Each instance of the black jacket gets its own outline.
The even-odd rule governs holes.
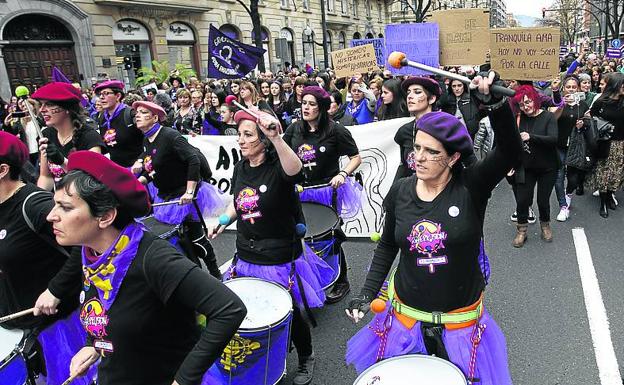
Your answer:
[[[346,104],[343,104],[336,112],[331,118],[334,122],[339,123],[346,127],[346,126],[350,126],[357,125],[358,123],[356,119],[350,114],[346,112]]]
[[[460,97],[459,103],[457,103],[457,98],[453,93],[448,93],[442,97],[441,106],[442,111],[446,112],[452,115],[455,115],[458,104],[466,126],[473,141],[479,128],[479,121],[486,116],[486,111],[479,109],[479,102],[474,99],[468,92],[464,92]]]

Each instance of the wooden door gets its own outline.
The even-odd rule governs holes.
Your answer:
[[[25,85],[32,89],[32,86],[40,86],[51,81],[51,73],[53,66],[57,66],[72,82],[79,82],[79,73],[76,62],[76,57],[74,52],[73,45],[58,45],[48,46],[26,45],[8,45],[3,48],[4,58],[12,90],[19,85]]]

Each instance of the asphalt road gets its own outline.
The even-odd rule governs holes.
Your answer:
[[[508,219],[515,205],[511,191],[503,181],[494,192],[486,217],[485,228],[486,250],[490,257],[492,275],[486,293],[486,306],[507,337],[509,363],[514,384],[519,385],[596,385],[601,384],[586,308],[572,232],[573,228],[582,227],[587,237],[596,273],[610,325],[611,337],[621,373],[624,373],[624,298],[624,192],[616,194],[622,205],[605,220],[598,215],[598,199],[588,194],[573,199],[570,219],[563,224],[555,220],[558,210],[553,191],[551,210],[554,240],[550,245],[539,238],[539,223],[530,226],[528,243],[522,249],[515,249],[510,245],[515,232],[515,224]],[[366,323],[354,325],[343,312],[348,298],[340,303],[328,306],[315,312],[319,326],[313,330],[313,341],[317,362],[313,385],[351,385],[357,376],[354,369],[345,365],[344,358],[346,341]],[[375,245],[368,240],[352,240],[344,245],[350,267],[348,274],[352,285],[352,294],[359,292]],[[230,259],[234,250],[234,235],[227,232],[213,242],[220,262]],[[288,359],[288,373],[281,384],[290,384],[297,365],[296,353],[291,353]]]

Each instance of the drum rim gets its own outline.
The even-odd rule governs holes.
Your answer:
[[[273,329],[277,326],[283,324],[286,320],[292,316],[294,308],[291,295],[284,287],[274,282],[255,277],[235,277],[237,278],[232,278],[224,282],[225,285],[229,282],[237,280],[247,280],[260,281],[264,283],[268,283],[277,287],[285,291],[291,299],[291,306],[288,312],[281,318],[277,321],[268,325],[261,326],[256,328],[247,328],[239,327],[237,331],[244,332],[256,332]]]
[[[16,346],[14,350],[5,358],[1,360],[0,361],[0,371],[2,370],[17,357],[22,357],[19,361],[23,362],[27,374],[28,372],[28,365],[24,356],[22,355],[21,350],[19,346]]]
[[[151,215],[146,217],[138,218],[137,221],[146,228],[146,230],[157,237],[161,239],[168,240],[168,237],[176,233],[180,233],[181,224],[174,225],[165,223],[158,220],[153,216],[155,215]],[[156,234],[144,221],[148,219],[152,219],[164,225],[173,226],[173,228],[166,232],[162,234]]]
[[[302,214],[304,205],[315,206],[319,206],[330,209],[334,213],[336,217],[336,221],[334,225],[329,229],[319,234],[303,238],[305,242],[310,242],[315,240],[320,240],[340,227],[340,222],[341,218],[337,212],[333,207],[317,202],[312,201],[308,201],[304,202],[301,202],[302,208]],[[305,220],[305,214],[304,217]],[[307,224],[307,219],[306,222]]]
[[[375,363],[362,372],[356,379],[352,385],[358,385],[370,371],[378,365],[378,364],[385,363],[392,361],[396,361],[409,358],[413,358],[431,360],[440,362],[445,364],[456,371],[460,375],[464,382],[464,384],[467,384],[467,381],[463,372],[453,363],[447,360],[438,357],[422,354],[408,354],[387,358]]]

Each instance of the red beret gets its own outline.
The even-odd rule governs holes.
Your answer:
[[[69,155],[67,167],[68,171],[75,170],[81,170],[87,173],[109,188],[120,202],[122,207],[127,210],[132,217],[139,217],[147,215],[150,210],[150,204],[148,192],[144,187],[129,170],[118,165],[103,155],[92,151],[75,151]]]
[[[54,102],[82,102],[82,97],[79,91],[72,84],[61,82],[50,82],[37,90],[32,96],[33,99],[42,100],[48,100]]]
[[[9,160],[14,161],[21,165],[25,164],[29,157],[29,153],[28,149],[24,143],[14,135],[0,130],[0,157],[8,158]]]
[[[164,109],[160,106],[152,102],[144,101],[135,101],[132,105],[132,109],[136,110],[139,107],[143,107],[149,110],[154,114],[159,116],[158,117],[159,121],[162,121],[166,115],[166,113]]]
[[[277,121],[274,123],[277,125],[277,129],[279,133],[283,133],[280,123],[275,118],[272,114],[259,110],[253,110],[253,113],[257,115],[257,117],[245,110],[240,110],[235,113],[234,118],[235,122],[237,125],[243,120],[248,120],[257,123],[258,117],[264,117],[271,118]],[[259,133],[263,132],[258,128]]]
[[[116,80],[112,79],[114,80],[111,80],[105,81],[96,85],[93,92],[97,93],[101,90],[108,88],[113,89],[117,89],[123,91],[125,87],[125,85],[122,81]]]

